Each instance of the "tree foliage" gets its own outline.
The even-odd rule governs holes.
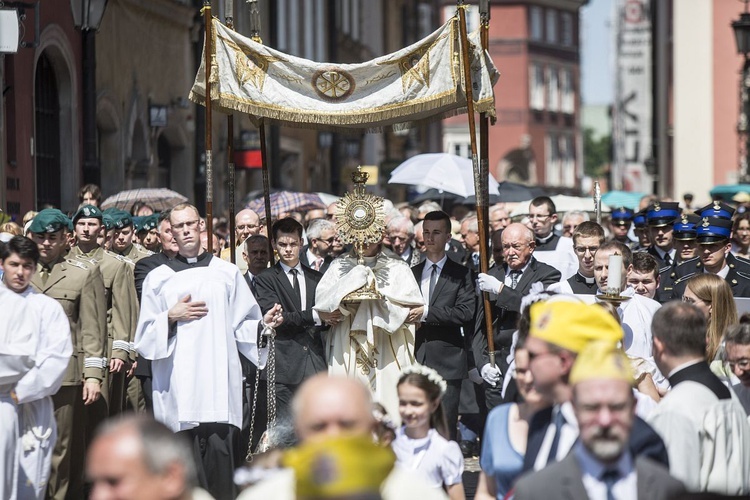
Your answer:
[[[594,129],[586,127],[583,131],[583,137],[584,169],[585,175],[596,177],[602,175],[611,162],[611,135],[607,135],[602,137],[597,140],[594,136]]]

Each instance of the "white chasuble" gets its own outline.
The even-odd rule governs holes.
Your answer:
[[[196,427],[201,423],[227,423],[240,428],[242,423],[242,373],[238,350],[257,366],[265,365],[266,349],[258,350],[257,340],[262,314],[248,286],[236,266],[203,253],[196,263],[190,264],[181,256],[151,271],[144,281],[140,315],[136,332],[135,345],[139,354],[152,362],[154,416],[175,432]],[[170,327],[168,320],[168,310],[189,294],[191,302],[201,301],[206,303],[208,314],[202,318],[191,321],[179,321]]]
[[[399,421],[397,383],[403,369],[414,364],[415,326],[404,323],[411,308],[424,305],[423,297],[410,269],[404,261],[380,254],[376,257],[366,258],[366,265],[357,265],[355,257],[341,257],[334,260],[318,285],[316,291],[315,309],[322,313],[340,310],[345,317],[343,321],[331,329],[327,336],[326,351],[330,374],[358,378],[371,388],[374,399],[382,404],[394,421]],[[380,300],[369,300],[356,304],[345,304],[341,301],[347,294],[373,282],[384,298]]]

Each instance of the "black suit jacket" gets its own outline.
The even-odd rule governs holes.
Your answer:
[[[321,278],[322,274],[302,265],[306,287],[306,303],[303,311],[297,306],[294,290],[280,263],[276,263],[273,267],[266,269],[256,277],[257,300],[264,314],[276,303],[280,304],[283,310],[283,324],[276,329],[276,383],[295,385],[301,383],[305,377],[306,364],[310,363],[316,373],[327,369],[321,327],[316,327],[312,313],[317,285]]]
[[[467,363],[467,342],[461,331],[463,325],[473,320],[476,304],[472,272],[467,268],[447,258],[437,281],[428,308],[428,313],[424,321],[416,332],[415,349],[417,361],[436,370],[446,380],[458,380],[466,378],[468,372]],[[427,261],[423,261],[412,268],[417,284],[421,282],[423,272]]]
[[[309,244],[302,247],[300,254],[300,261],[302,265],[312,269],[313,267],[313,263],[309,261],[307,252],[309,248]],[[324,260],[319,271],[321,274],[325,273],[333,259],[329,254]]]
[[[629,439],[629,448],[633,456],[643,456],[658,462],[668,468],[669,462],[667,451],[663,441],[653,428],[642,419],[636,415]],[[532,471],[544,439],[548,427],[552,422],[553,407],[549,407],[534,414],[529,425],[526,453],[524,457],[523,472]]]
[[[545,288],[552,284],[561,281],[561,272],[544,263],[539,262],[532,256],[529,264],[519,280],[516,289],[506,286],[501,290],[500,295],[490,294],[489,300],[492,308],[493,329],[496,357],[496,361],[503,374],[507,371],[508,364],[506,360],[512,343],[512,334],[517,328],[522,298],[528,293],[532,285],[537,282],[543,283]],[[483,365],[489,363],[488,346],[487,340],[483,305],[479,309],[476,321],[476,332],[472,344],[477,367],[481,369]],[[504,283],[505,277],[505,267],[496,265],[489,270],[488,274]],[[480,304],[484,302],[479,298]]]

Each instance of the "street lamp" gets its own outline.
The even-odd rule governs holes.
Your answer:
[[[107,0],[71,0],[71,9],[75,26],[82,31],[82,82],[83,86],[82,105],[83,124],[82,124],[84,149],[83,154],[83,183],[101,185],[100,165],[97,153],[96,110],[96,77],[95,36],[101,23],[107,4]]]
[[[750,173],[748,169],[749,162],[748,157],[750,153],[750,131],[748,127],[750,116],[750,14],[748,11],[748,0],[744,0],[745,6],[745,11],[741,14],[739,19],[732,22],[731,25],[735,36],[738,53],[744,55],[744,62],[742,70],[739,89],[740,95],[740,109],[738,125],[738,133],[740,137],[740,160],[739,183],[746,183],[750,178]]]

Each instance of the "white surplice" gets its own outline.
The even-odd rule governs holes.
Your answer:
[[[238,350],[254,364],[264,366],[267,349],[258,350],[257,339],[262,316],[260,309],[238,268],[232,264],[217,258],[210,257],[210,264],[176,271],[167,263],[151,271],[144,281],[140,315],[136,332],[135,346],[140,356],[152,360],[154,416],[175,432],[193,428],[202,423],[226,423],[240,428],[242,423],[242,395],[243,379]],[[189,294],[192,302],[201,301],[206,303],[208,314],[198,320],[176,323],[171,329],[168,320],[168,310]]]
[[[371,388],[374,399],[384,405],[392,419],[399,420],[397,382],[403,369],[414,364],[415,326],[405,323],[410,308],[424,305],[422,294],[410,268],[403,260],[389,258],[381,253],[375,257],[365,259],[366,265],[357,265],[356,259],[348,256],[335,259],[317,286],[315,308],[318,312],[331,312],[339,309],[345,316],[344,320],[329,331],[326,341],[326,352],[330,374],[358,378]],[[373,282],[385,299],[364,301],[359,304],[343,304],[342,299],[351,292]]]
[[[16,385],[34,366],[38,340],[38,320],[36,312],[29,308],[23,299],[0,283],[0,302],[3,308],[2,321],[0,321],[0,498],[13,500],[17,498],[16,494],[19,468],[18,451],[18,408],[11,395]]]
[[[20,498],[44,498],[50,474],[52,454],[57,435],[54,407],[51,397],[60,389],[73,349],[68,318],[59,302],[28,287],[20,296],[24,298],[29,307],[36,311],[40,320],[39,337],[34,367],[18,382],[15,389],[19,404],[19,433],[20,439],[18,444],[20,465],[18,490]]]

